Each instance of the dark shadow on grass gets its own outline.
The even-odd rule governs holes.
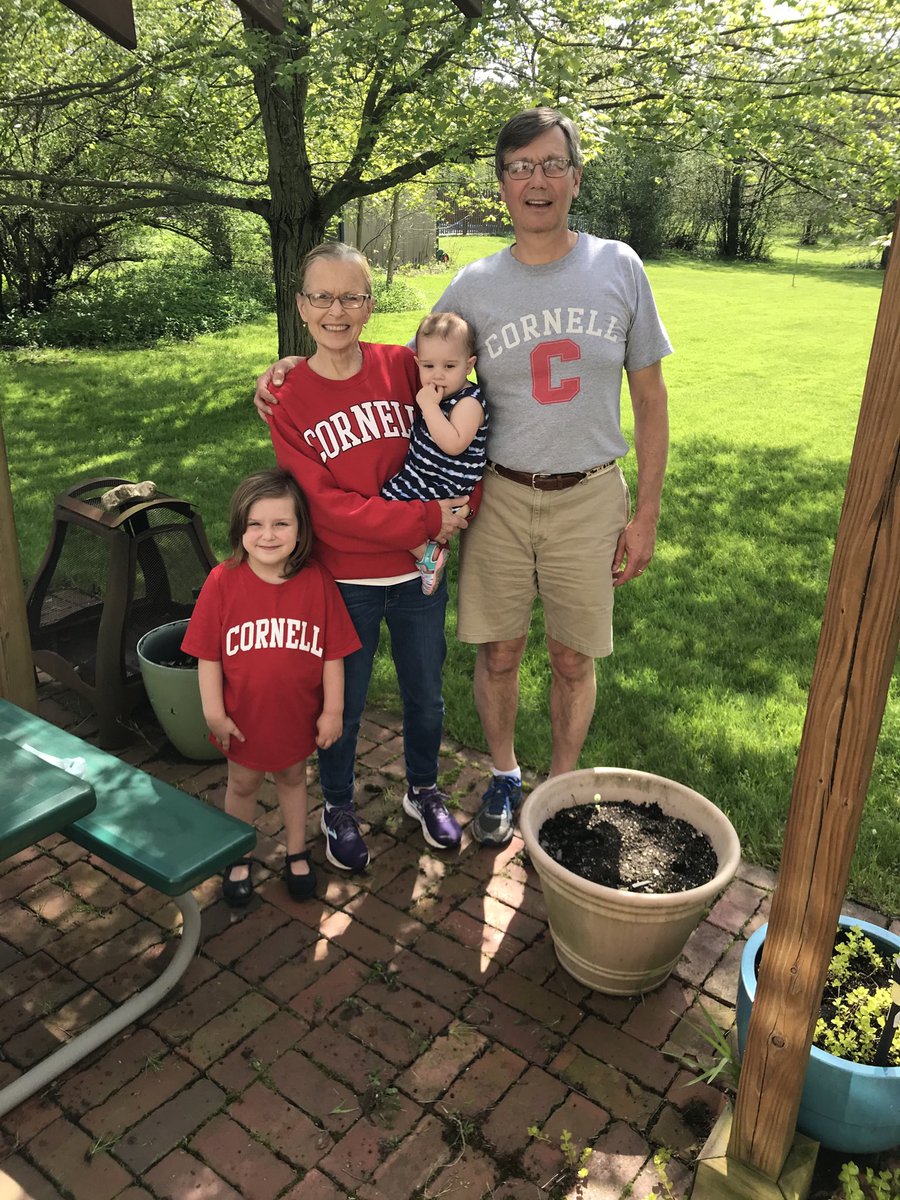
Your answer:
[[[35,371],[36,362],[6,362],[6,375],[12,381],[24,380],[29,389],[26,403],[5,408],[4,423],[25,579],[37,569],[51,528],[54,496],[86,477],[105,476],[154,480],[162,491],[192,502],[200,511],[215,549],[226,551],[227,501],[236,483],[252,470],[275,463],[267,428],[256,416],[251,403],[253,375],[232,357],[212,367],[197,366],[197,358],[188,361],[189,346],[159,349],[159,360],[142,355],[140,378],[130,374],[136,360],[110,355],[91,364],[94,376],[87,375],[83,354],[68,361],[41,361],[39,376]]]
[[[629,766],[676,778],[708,796],[732,815],[749,858],[762,862],[777,862],[815,657],[846,478],[846,463],[815,459],[795,448],[736,451],[727,440],[700,438],[678,444],[667,481],[658,553],[647,576],[617,593],[614,656],[598,664],[598,705],[580,765]],[[536,605],[523,678],[517,740],[520,761],[542,772],[549,765],[549,681],[541,613]],[[469,744],[484,746],[470,694],[472,649],[451,642],[447,677],[448,731]],[[870,815],[873,827],[889,824],[890,763],[885,761]],[[578,586],[577,564],[573,564],[573,588]]]
[[[852,284],[881,290],[884,279],[884,271],[877,269],[851,266],[849,262],[845,265],[837,265],[833,263],[818,263],[811,256],[812,252],[801,249],[798,262],[780,259],[753,263],[712,258],[697,258],[684,255],[671,255],[651,262],[651,268],[664,268],[668,266],[677,266],[705,272],[725,272],[776,274],[802,277],[843,284]]]

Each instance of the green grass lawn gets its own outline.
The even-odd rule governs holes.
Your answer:
[[[670,393],[672,448],[657,555],[645,577],[617,593],[615,656],[598,665],[599,703],[582,763],[636,767],[675,777],[714,799],[733,818],[748,858],[777,865],[848,465],[880,294],[880,273],[842,268],[853,251],[809,250],[780,245],[767,265],[749,266],[674,258],[647,267],[676,351],[665,366]],[[274,321],[199,338],[194,343],[133,352],[19,352],[2,357],[4,421],[25,575],[35,571],[49,534],[53,494],[83,478],[104,474],[155,479],[160,487],[199,506],[215,549],[223,554],[227,498],[236,479],[272,459],[267,433],[249,404],[255,374],[275,355]],[[900,708],[895,687],[886,715],[851,879],[851,894],[890,913],[900,908],[896,859],[900,748]],[[540,612],[537,608],[523,676],[518,748],[523,764],[545,770],[549,759],[548,677]],[[472,746],[484,744],[471,698],[472,649],[454,641],[452,612],[446,686],[448,732]],[[452,266],[414,275],[426,310],[458,267],[505,244],[499,239],[447,239]],[[373,340],[407,341],[422,312],[376,315],[368,327]],[[375,674],[372,696],[376,703],[395,705],[397,691],[385,656]],[[633,485],[633,455],[623,464]]]

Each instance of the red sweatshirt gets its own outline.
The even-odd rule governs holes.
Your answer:
[[[316,541],[315,554],[336,580],[387,578],[410,573],[412,566],[409,551],[439,533],[443,519],[438,502],[382,500],[379,489],[403,464],[414,415],[418,378],[413,354],[407,347],[362,343],[363,363],[360,373],[347,380],[328,380],[311,371],[305,359],[289,372],[281,389],[271,389],[279,399],[269,423],[277,462],[294,475],[308,499]]]

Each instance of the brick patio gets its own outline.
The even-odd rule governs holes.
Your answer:
[[[532,1199],[576,1195],[565,1174],[559,1138],[568,1129],[577,1148],[592,1146],[584,1200],[643,1199],[658,1182],[651,1156],[662,1146],[674,1152],[669,1172],[674,1197],[689,1195],[692,1158],[724,1101],[722,1093],[692,1079],[666,1051],[700,1053],[706,1048],[694,1029],[700,1004],[725,1028],[731,1026],[741,942],[767,917],[773,874],[747,863],[691,939],[673,978],[643,1000],[606,997],[580,986],[556,966],[538,881],[523,861],[521,840],[495,853],[476,846],[465,831],[460,854],[445,858],[425,847],[418,829],[400,810],[403,777],[399,718],[371,710],[359,745],[360,815],[369,828],[370,868],[363,876],[343,877],[324,865],[318,788],[311,783],[310,836],[320,875],[320,899],[300,905],[290,900],[280,880],[283,850],[273,788],[267,784],[259,825],[257,894],[248,910],[234,914],[220,899],[217,878],[196,892],[204,917],[200,952],[177,988],[137,1025],[1,1120],[0,1200],[285,1200]],[[178,914],[171,902],[56,836],[1,865],[0,1082],[5,1082],[151,979],[171,955]],[[190,763],[177,757],[147,712],[138,712],[140,734],[122,758],[214,804],[222,801],[225,764]],[[441,782],[459,803],[462,824],[476,811],[486,769],[484,756],[447,741]],[[41,687],[41,715],[88,738],[93,722],[79,720],[69,695],[48,683]],[[883,925],[886,919],[854,905],[847,908]]]

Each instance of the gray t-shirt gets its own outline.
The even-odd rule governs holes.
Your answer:
[[[517,261],[508,248],[463,268],[440,297],[434,310],[457,312],[472,324],[477,334],[477,374],[490,411],[487,452],[489,459],[514,470],[555,473],[587,470],[628,453],[621,429],[620,402],[623,369],[638,370],[656,362],[672,351],[639,256],[625,244],[581,234],[569,254],[549,264],[526,265]]]

